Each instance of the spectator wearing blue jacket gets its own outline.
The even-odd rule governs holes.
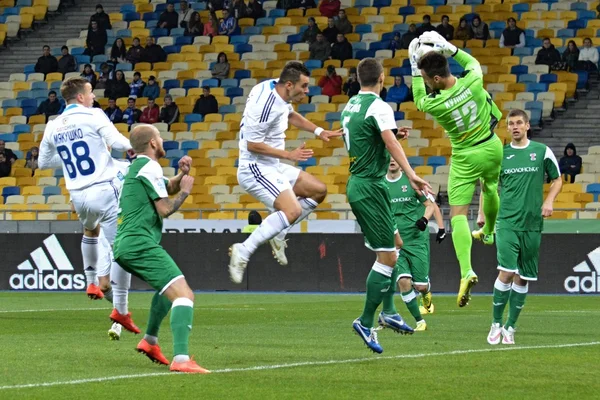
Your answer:
[[[135,97],[133,98],[141,97],[144,89],[145,85],[141,78],[141,74],[139,72],[135,72],[133,80],[130,84],[130,97]]]
[[[401,76],[396,76],[394,86],[390,87],[387,93],[386,100],[388,102],[393,102],[399,104],[405,102],[409,100],[411,95],[409,87],[404,83],[404,78]]]
[[[147,84],[144,88],[142,93],[142,97],[151,99],[155,99],[159,97],[160,95],[160,88],[156,81],[156,79],[153,75],[148,78],[148,82]]]
[[[122,122],[123,118],[123,113],[120,109],[116,104],[116,99],[114,98],[110,98],[108,103],[108,107],[104,110],[106,115],[113,124],[120,123]]]

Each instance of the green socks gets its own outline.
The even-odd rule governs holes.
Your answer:
[[[377,262],[375,262],[367,278],[366,285],[366,298],[363,312],[360,317],[360,321],[363,326],[367,328],[372,328],[374,323],[375,314],[378,307],[382,302],[385,294],[390,290],[395,283],[393,283],[391,277],[393,272],[393,268]]]
[[[509,299],[511,284],[502,282],[497,278],[494,285],[493,296],[493,322],[496,323],[502,324],[503,316],[504,311]]]
[[[509,304],[509,310],[507,322],[505,326],[514,328],[517,320],[524,305],[528,290],[528,285],[524,286],[520,286],[513,283],[512,285],[512,289],[510,293]]]
[[[165,297],[156,292],[153,297],[152,300],[146,334],[152,336],[157,337],[161,323],[167,315],[171,307],[171,302]]]
[[[406,292],[402,292],[402,298],[411,314],[417,322],[423,319],[420,312],[416,294],[414,290],[412,289]]]
[[[173,303],[170,321],[172,333],[173,333],[174,351],[174,356],[183,355],[189,355],[188,345],[190,332],[192,328],[193,316],[193,301],[186,298],[177,298]]]
[[[399,274],[400,273],[398,268],[394,268],[391,278],[391,285],[389,290],[383,294],[383,313],[387,315],[393,315],[398,313],[394,301],[394,295],[396,291],[397,282]]]
[[[482,192],[483,198],[483,211],[485,218],[485,224],[483,228],[484,234],[490,234],[494,232],[497,217],[499,208],[499,197],[497,189],[497,185],[492,188],[486,188],[486,190]]]
[[[461,271],[461,278],[466,278],[472,270],[471,261],[471,256],[472,238],[470,229],[466,215],[458,215],[451,218],[452,234],[452,239],[457,259],[458,259]]]

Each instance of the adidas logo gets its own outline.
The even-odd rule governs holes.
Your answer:
[[[564,283],[564,287],[567,292],[574,293],[600,293],[600,246],[587,255],[586,260],[580,263],[573,268],[573,271],[579,273],[584,273],[589,274],[584,276],[573,275],[566,278]]]
[[[73,266],[64,251],[55,235],[52,235],[43,241],[44,247],[40,247],[31,252],[30,256],[33,263],[27,260],[18,265],[17,269],[23,272],[14,274],[9,278],[10,287],[14,290],[81,290],[85,288],[85,276],[82,274],[75,274]],[[54,264],[49,260],[51,258]]]

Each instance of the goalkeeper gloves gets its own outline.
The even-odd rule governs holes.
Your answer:
[[[436,242],[439,243],[440,243],[445,239],[446,233],[444,228],[439,228],[438,232],[436,236]]]
[[[450,43],[442,36],[438,32],[434,31],[430,31],[422,34],[419,38],[419,42],[423,44],[428,44],[432,46],[433,50],[447,57],[453,56],[457,53],[458,49],[457,47]]]
[[[425,230],[427,227],[428,223],[428,219],[424,217],[423,217],[418,220],[417,220],[415,224],[417,228],[421,231],[425,231]]]
[[[411,42],[409,46],[409,59],[411,66],[411,72],[413,77],[421,77],[421,73],[419,68],[418,67],[419,55],[418,57],[417,50],[419,46],[419,40],[420,39],[416,38],[411,41]]]

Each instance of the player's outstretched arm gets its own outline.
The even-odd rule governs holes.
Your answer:
[[[312,132],[324,141],[328,142],[330,138],[335,137],[341,137],[343,133],[342,129],[334,131],[325,130],[319,127],[315,124],[310,121],[300,114],[296,112],[290,112],[288,119],[289,123],[294,126],[300,129],[305,131]]]
[[[169,199],[168,197],[162,198],[155,200],[155,206],[158,213],[162,218],[166,218],[174,213],[179,209],[191,192],[193,187],[194,178],[188,175],[184,175],[180,180],[179,184],[180,188],[180,191],[174,199]]]
[[[120,133],[112,123],[103,127],[99,131],[100,135],[103,137],[107,145],[116,150],[122,152],[127,151],[132,149],[129,139],[128,139]]]

